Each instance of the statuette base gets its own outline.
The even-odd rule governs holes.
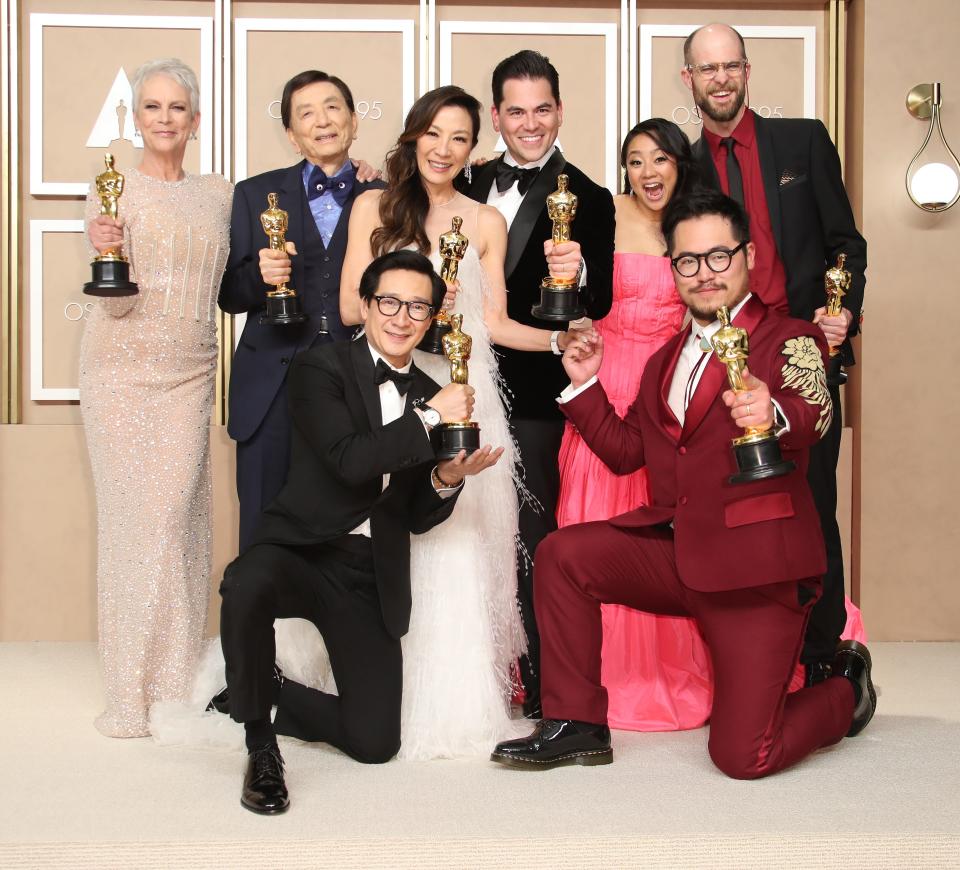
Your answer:
[[[259,320],[260,324],[277,325],[284,325],[304,323],[308,318],[300,309],[299,297],[292,293],[277,295],[272,295],[268,293],[266,297],[266,311],[261,315]]]
[[[747,483],[786,475],[796,469],[796,463],[791,460],[784,460],[781,455],[779,443],[771,431],[757,435],[746,436],[733,441],[733,448],[739,472],[729,477],[728,481],[733,484]]]
[[[102,297],[124,297],[138,294],[139,290],[138,285],[129,280],[129,261],[113,256],[104,255],[104,257],[95,259],[91,264],[92,268],[92,280],[83,285],[83,294]]]
[[[480,448],[480,426],[475,422],[467,421],[455,423],[442,424],[438,428],[440,432],[440,446],[436,454],[437,459],[446,460],[455,458],[464,449],[468,456]]]
[[[586,315],[586,310],[579,302],[579,287],[574,284],[564,284],[546,277],[541,284],[541,302],[531,308],[532,315],[538,319],[556,322],[567,322],[578,320]]]
[[[451,325],[449,320],[441,320],[435,318],[421,341],[417,346],[417,349],[429,353],[439,355],[444,355],[444,350],[442,342],[444,337],[451,331]]]

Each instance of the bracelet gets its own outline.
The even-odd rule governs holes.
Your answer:
[[[558,339],[561,331],[559,330],[554,330],[550,336],[550,344],[553,355],[562,355],[563,352],[560,347]]]
[[[450,484],[445,482],[440,476],[438,466],[434,466],[431,473],[431,478],[435,487],[439,489],[455,489],[459,484]]]

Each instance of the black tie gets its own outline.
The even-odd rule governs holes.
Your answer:
[[[540,170],[538,167],[528,168],[522,168],[507,163],[501,158],[496,165],[496,183],[498,192],[503,193],[509,189],[517,181],[519,193],[523,196],[530,187]]]
[[[729,192],[729,196],[738,202],[742,206],[744,206],[744,201],[743,180],[740,165],[735,154],[734,149],[735,140],[730,136],[721,140],[721,144],[725,146],[727,150],[726,166]]]
[[[377,360],[374,380],[377,385],[381,385],[388,379],[393,381],[399,394],[402,396],[408,391],[413,381],[413,374],[398,372],[386,364],[382,358]]]

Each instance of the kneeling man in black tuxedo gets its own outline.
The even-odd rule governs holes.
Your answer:
[[[284,812],[289,804],[276,734],[329,743],[365,764],[387,762],[399,750],[402,680],[401,637],[408,631],[410,608],[409,535],[425,532],[451,515],[464,478],[494,465],[503,451],[486,448],[436,463],[429,432],[438,422],[468,419],[473,403],[471,386],[450,383],[442,389],[411,363],[411,352],[424,335],[447,289],[426,258],[414,251],[398,251],[373,260],[359,284],[365,335],[352,342],[321,345],[297,356],[289,376],[289,397],[293,428],[291,463],[287,483],[275,501],[266,508],[251,546],[227,568],[222,585],[221,631],[231,717],[245,725],[249,756],[241,803],[259,814]],[[274,619],[307,618],[318,627],[326,644],[339,695],[330,695],[284,679],[275,668]]]

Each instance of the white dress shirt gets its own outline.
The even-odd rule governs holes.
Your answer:
[[[393,380],[388,379],[378,386],[380,403],[382,424],[386,425],[401,417],[405,409],[406,397],[400,394]],[[351,531],[351,533],[371,537],[371,528],[369,518]],[[384,358],[384,363],[395,371],[402,373],[409,373],[412,365],[412,360],[400,368],[393,366]],[[373,359],[374,367],[383,356],[368,343],[368,348]],[[382,476],[382,490],[389,485],[391,474],[387,473]]]

